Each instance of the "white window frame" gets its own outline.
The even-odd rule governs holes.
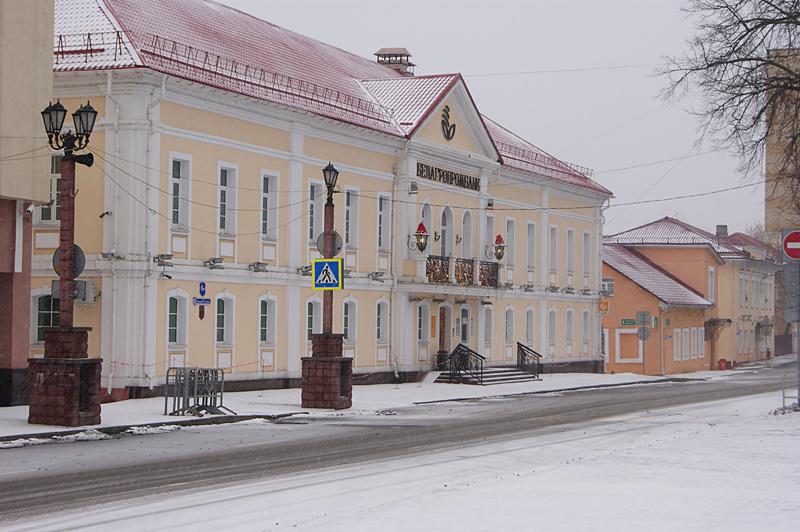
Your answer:
[[[327,191],[323,182],[317,180],[309,179],[308,192],[306,199],[308,203],[306,233],[309,247],[315,247],[317,238],[324,231],[324,204],[327,198]]]
[[[514,311],[513,307],[507,306],[505,309],[504,315],[505,319],[504,324],[504,340],[506,345],[513,345],[514,339]]]
[[[416,316],[417,320],[416,326],[417,328],[417,340],[418,344],[427,344],[429,341],[429,331],[428,324],[430,320],[430,311],[428,303],[418,303]]]
[[[535,339],[535,312],[533,308],[529,307],[526,310],[526,322],[525,329],[526,333],[525,335],[526,343],[529,347],[533,347]]]
[[[234,330],[235,322],[234,318],[235,310],[235,299],[232,293],[224,292],[215,296],[214,313],[214,337],[215,345],[219,347],[233,347],[235,338]],[[224,301],[223,310],[223,339],[218,341],[219,324],[218,303],[220,300]]]
[[[458,335],[461,343],[468,345],[472,338],[471,317],[471,308],[467,305],[462,305],[459,310],[459,326]],[[464,330],[466,326],[466,335],[464,335]],[[466,319],[464,314],[466,310]]]
[[[358,249],[359,195],[358,190],[351,188],[347,188],[344,192],[344,199],[345,209],[343,225],[344,236],[343,234],[344,245],[348,248],[353,249]]]
[[[188,304],[189,298],[188,294],[178,288],[167,293],[167,304],[166,308],[167,326],[166,330],[167,334],[166,339],[168,348],[172,349],[177,348],[182,348],[188,345]],[[176,299],[177,306],[176,327],[176,340],[171,342],[170,335],[171,301],[172,297]]]
[[[51,154],[50,189],[50,203],[45,205],[41,205],[36,208],[34,216],[34,224],[41,225],[60,225],[60,204],[59,181],[61,176],[60,169],[60,162],[64,156],[57,154]],[[44,217],[45,208],[47,209],[48,217]]]
[[[170,152],[170,161],[168,181],[169,179],[169,218],[171,231],[185,232],[189,231],[191,224],[191,192],[192,158],[190,155]],[[178,222],[174,221],[175,202],[174,187],[177,183],[178,189],[177,204]],[[173,170],[176,162],[179,164],[180,174],[176,180]],[[214,223],[219,223],[217,218]]]
[[[493,325],[493,308],[489,305],[483,306],[484,332],[484,345],[491,345],[492,341],[493,331],[492,333]]]
[[[574,229],[568,228],[567,231],[567,273],[574,273],[575,237],[575,233]]]
[[[565,316],[566,340],[567,344],[574,344],[574,313],[572,309],[567,309]]]
[[[682,361],[690,360],[690,335],[689,328],[682,328]]]
[[[260,297],[258,301],[258,342],[260,347],[274,347],[277,343],[277,302],[275,297],[270,294],[265,294]],[[263,308],[265,302],[267,309],[266,323],[264,323]],[[266,338],[261,334],[266,331]]]
[[[590,312],[585,309],[582,313],[582,339],[583,353],[586,354],[588,353],[588,348],[590,344],[591,326],[591,321]]]
[[[715,267],[708,267],[708,296],[709,294],[708,300],[713,303],[715,303],[716,292],[715,287],[716,276],[715,275]]]
[[[557,310],[553,308],[548,310],[548,345],[553,348],[555,347],[557,340]]]
[[[583,266],[584,288],[589,288],[591,272],[591,233],[587,231],[583,231]]]
[[[313,297],[306,300],[304,311],[305,316],[303,329],[305,338],[309,344],[312,340],[310,334],[320,334],[322,331],[322,300],[316,297]],[[310,309],[312,313],[308,313]],[[311,326],[309,329],[309,323]]]
[[[513,218],[506,218],[506,243],[505,258],[506,266],[514,269],[516,256],[515,252],[516,242],[516,220]]]
[[[472,250],[472,216],[470,211],[467,208],[462,215],[461,244],[461,258],[465,259],[469,259],[473,257]]]
[[[680,327],[673,330],[673,362],[680,362],[682,359],[682,336]]]
[[[390,229],[391,225],[391,197],[387,194],[378,194],[376,202],[376,220],[377,224],[376,231],[376,246],[379,251],[389,251],[391,247],[390,237],[391,233]]]
[[[39,312],[38,308],[39,300],[44,297],[51,297],[50,309],[49,313],[51,318],[51,326],[59,326],[59,310],[57,305],[53,309],[53,299],[49,289],[43,289],[40,291],[35,291],[32,293],[31,312],[30,327],[31,345],[42,345],[44,341],[43,337],[39,340]]]
[[[261,236],[263,241],[274,242],[278,240],[279,214],[280,209],[278,208],[279,200],[279,183],[280,179],[278,173],[261,169],[261,202],[260,225]],[[265,181],[268,185],[266,192],[264,188]],[[264,218],[266,215],[266,229],[264,226]]]
[[[387,344],[389,341],[389,335],[390,333],[389,328],[390,324],[389,317],[389,304],[387,300],[383,299],[379,299],[376,303],[375,339],[378,344]]]
[[[343,319],[342,324],[342,330],[344,337],[344,342],[350,344],[356,343],[357,337],[357,324],[358,320],[357,303],[355,299],[349,296],[343,300],[342,307],[342,315]]]
[[[217,230],[221,236],[235,236],[236,232],[237,204],[237,195],[238,167],[236,164],[224,162],[218,162],[217,179],[218,188],[217,199]],[[224,227],[222,224],[223,217],[223,193],[225,197]],[[223,172],[225,172],[226,180],[226,185],[221,184]]]
[[[551,274],[557,273],[558,269],[558,227],[554,225],[551,225],[549,235],[549,251],[550,255],[549,260],[549,269]]]

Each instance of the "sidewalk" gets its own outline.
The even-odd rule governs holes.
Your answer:
[[[255,418],[271,418],[302,414],[319,418],[349,416],[373,416],[384,415],[393,409],[411,407],[421,404],[504,396],[572,391],[590,388],[668,382],[679,380],[700,380],[723,378],[739,372],[732,370],[690,373],[660,377],[645,376],[627,373],[623,374],[545,374],[540,381],[482,386],[455,384],[433,384],[438,372],[429,373],[423,382],[415,383],[356,386],[353,391],[353,408],[343,411],[301,408],[301,390],[296,388],[245,392],[225,393],[224,405],[236,412],[237,416],[180,417],[163,415],[164,398],[136,399],[104,404],[102,408],[102,424],[84,427],[62,427],[27,424],[28,406],[0,408],[0,442],[39,436],[48,438],[60,435],[72,435],[90,429],[109,434],[121,433],[132,427],[155,427],[165,424],[206,424],[242,421]]]

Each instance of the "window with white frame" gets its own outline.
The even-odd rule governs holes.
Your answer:
[[[50,295],[42,295],[37,298],[36,305],[36,319],[35,342],[44,342],[44,329],[47,327],[57,327],[59,324],[59,299],[55,298]]]
[[[690,350],[690,359],[696,359],[698,354],[697,339],[697,328],[690,328],[690,341],[691,345]]]
[[[453,247],[451,243],[452,238],[451,234],[453,221],[452,212],[449,207],[445,207],[442,212],[440,222],[440,256],[451,256],[452,254]]]
[[[376,308],[376,338],[377,342],[382,343],[388,342],[389,335],[388,326],[388,318],[389,310],[388,303],[382,301],[377,303]]]
[[[551,274],[557,271],[557,227],[550,227],[550,250],[549,265]]]
[[[168,298],[168,307],[167,340],[170,345],[186,345],[186,310],[187,302],[184,297],[177,295],[173,295]]]
[[[465,344],[469,343],[471,334],[470,327],[470,315],[469,308],[465,306],[461,308],[460,313],[460,341]]]
[[[527,268],[530,270],[534,270],[536,266],[536,227],[534,223],[527,223],[527,237],[526,241],[527,245]]]
[[[571,309],[566,311],[566,320],[565,318],[566,326],[566,340],[568,344],[573,344],[574,333],[573,312]]]
[[[429,318],[428,310],[428,306],[424,304],[418,304],[417,311],[417,338],[418,342],[422,343],[428,341],[428,330],[427,325]]]
[[[682,328],[682,360],[690,360],[690,349],[689,345],[690,341],[690,334],[688,328]]]
[[[377,246],[379,250],[385,251],[389,250],[390,242],[389,243],[390,225],[390,201],[388,197],[384,196],[378,196],[377,215]]]
[[[589,232],[583,232],[583,273],[584,277],[587,281],[590,274],[591,268],[590,264],[591,260],[591,237]],[[588,282],[585,287],[588,288]]]
[[[526,325],[525,330],[526,344],[529,346],[533,346],[534,340],[535,323],[534,322],[534,309],[526,309]]]
[[[673,331],[673,361],[681,361],[682,357],[681,349],[682,345],[681,330],[676,327]]]
[[[215,339],[217,344],[226,345],[233,345],[233,300],[225,297],[219,297],[216,302],[216,310]]]
[[[323,230],[324,225],[323,212],[323,199],[324,195],[322,185],[317,183],[312,183],[309,185],[308,208],[308,239],[310,244],[315,244],[318,236]]]
[[[514,340],[514,313],[513,309],[509,307],[505,311],[505,344],[512,344]]]
[[[356,302],[352,300],[346,300],[343,305],[343,331],[344,341],[348,343],[354,343],[356,339],[357,312]]]
[[[275,345],[276,341],[276,301],[270,298],[262,297],[259,302],[259,340],[262,345]]]
[[[568,228],[567,233],[567,271],[573,274],[574,270],[574,259],[575,235],[574,230]]]
[[[515,236],[515,221],[511,219],[506,219],[506,249],[505,253],[507,266],[514,267],[515,263],[515,245],[516,241]]]
[[[486,216],[485,225],[486,232],[485,236],[486,240],[486,244],[491,250],[494,243],[496,235],[495,234],[494,216],[488,215]]]
[[[219,220],[218,228],[221,233],[228,234],[234,234],[235,230],[235,200],[236,196],[235,191],[236,171],[231,168],[221,167],[219,174],[218,208]]]
[[[465,211],[462,218],[461,243],[461,258],[468,259],[473,256],[472,251],[472,219],[470,211]]]
[[[557,329],[557,314],[555,309],[551,309],[548,314],[548,346],[554,347],[556,343]]]
[[[582,314],[582,343],[585,349],[589,349],[588,348],[590,341],[590,314],[588,310],[584,310]]]
[[[714,303],[715,301],[715,269],[712,267],[708,267],[708,300]]]
[[[261,219],[261,232],[262,238],[272,240],[277,239],[276,218],[278,194],[277,187],[277,177],[272,175],[264,174],[262,178]]]
[[[306,317],[306,335],[307,341],[311,341],[313,334],[320,334],[322,328],[321,303],[317,300],[312,300],[307,302]]]
[[[491,344],[492,340],[493,318],[492,308],[489,306],[485,306],[483,310],[484,316],[484,340],[485,344]]]
[[[346,190],[344,194],[345,196],[345,208],[344,231],[344,244],[353,247],[357,247],[358,223],[358,195],[353,190]]]
[[[601,291],[606,297],[610,297],[614,295],[614,278],[603,278],[601,284]]]
[[[170,218],[171,222],[174,226],[187,227],[189,218],[189,160],[173,159],[171,161],[170,188]]]
[[[699,338],[699,358],[704,358],[705,354],[705,327],[701,327],[698,332]]]
[[[59,189],[59,185],[61,173],[61,163],[64,156],[56,155],[51,157],[50,184],[50,203],[41,206],[37,209],[38,213],[38,222],[47,223],[54,223],[60,221],[60,215],[61,201]]]

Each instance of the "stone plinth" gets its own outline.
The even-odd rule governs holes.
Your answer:
[[[317,334],[312,336],[313,356],[302,358],[302,408],[346,409],[352,407],[352,358],[342,357],[343,334]]]
[[[85,358],[38,358],[29,360],[28,374],[30,395],[28,423],[71,426],[95,425],[101,422],[101,393],[100,389],[102,360]]]
[[[91,328],[79,327],[66,328],[54,327],[45,330],[45,357],[28,359],[29,413],[28,423],[71,426],[93,425],[101,422],[101,379],[102,359],[88,359],[88,332]]]

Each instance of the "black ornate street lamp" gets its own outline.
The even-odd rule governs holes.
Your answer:
[[[487,245],[484,251],[485,258],[490,259],[494,258],[500,261],[504,256],[507,245],[504,240],[501,234],[497,234],[493,245]]]
[[[412,235],[409,235],[407,245],[411,250],[417,250],[421,253],[426,250],[429,234],[423,222],[420,222],[415,233],[413,235],[414,239],[412,241]]]

